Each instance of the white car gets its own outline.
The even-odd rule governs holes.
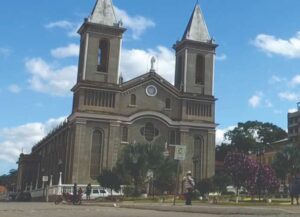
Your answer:
[[[110,194],[107,190],[103,189],[95,189],[93,188],[90,195],[90,199],[102,198],[110,196]],[[87,199],[85,191],[82,198],[84,199]]]

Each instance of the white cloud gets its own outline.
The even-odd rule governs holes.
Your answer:
[[[61,47],[51,50],[51,52],[52,56],[53,56],[57,58],[75,57],[77,57],[79,54],[79,46],[76,44],[69,44],[69,45],[65,47]]]
[[[74,23],[72,28],[69,30],[67,35],[70,37],[79,37],[80,36],[77,32],[81,26],[83,24],[81,23]]]
[[[268,108],[272,108],[273,106],[272,102],[270,100],[266,99],[265,102],[265,106]]]
[[[155,23],[151,20],[142,16],[136,15],[137,16],[132,16],[128,15],[126,11],[123,10],[116,7],[115,6],[115,10],[117,18],[118,19],[122,21],[125,27],[129,28],[132,32],[132,35],[133,39],[139,39],[140,35],[148,28],[151,27],[155,27]]]
[[[71,37],[79,37],[79,34],[78,36],[77,31],[81,25],[81,23],[77,23],[68,21],[66,20],[59,20],[61,21],[52,22],[48,24],[45,25],[45,28],[50,29],[58,28],[63,29],[68,31],[68,36]]]
[[[223,129],[219,129],[219,127],[216,131],[216,145],[221,145],[223,143],[230,143],[230,141],[225,139],[224,137],[225,133],[229,131],[234,129],[237,126],[230,126],[228,127]]]
[[[121,66],[121,71],[123,76],[125,80],[128,80],[145,73],[149,71],[150,67],[150,62],[151,56],[155,56],[157,58],[156,67],[156,72],[167,80],[172,83],[174,82],[175,58],[173,51],[167,48],[162,46],[158,46],[157,48],[153,49],[144,50],[136,49],[122,49]]]
[[[224,54],[222,54],[218,56],[217,54],[216,59],[216,60],[221,61],[225,61],[227,59],[227,55],[223,53]]]
[[[292,108],[288,110],[288,113],[293,113],[299,111],[295,108]]]
[[[262,93],[258,93],[254,95],[248,100],[248,104],[252,107],[255,108],[259,106],[261,104],[262,98],[262,96],[263,98]]]
[[[254,95],[249,98],[248,103],[250,107],[255,108],[261,107],[266,108],[272,108],[273,106],[273,104],[270,99],[266,98],[266,97],[263,92],[259,91],[258,93],[257,91]]]
[[[28,71],[31,75],[29,82],[31,88],[36,91],[46,93],[53,95],[64,96],[70,94],[70,90],[76,82],[77,66],[69,66],[62,68],[58,68],[51,65],[41,58],[30,58],[32,59],[27,59],[25,65]],[[122,49],[121,66],[121,71],[125,80],[131,79],[147,72],[150,70],[150,60],[153,55],[157,58],[155,66],[157,73],[159,74],[171,83],[174,83],[175,61],[175,56],[172,50],[162,46],[158,46],[154,49],[143,50],[139,49]],[[51,51],[52,55],[58,58],[61,58],[69,56],[78,56],[78,45],[72,44],[66,47],[54,49]]]
[[[139,15],[132,16],[130,15],[124,10],[114,7],[116,13],[117,19],[122,21],[123,25],[131,31],[131,35],[134,40],[139,39],[140,37],[148,28],[155,27],[156,24],[150,19]],[[57,21],[49,23],[45,25],[45,28],[50,29],[58,28],[63,29],[68,31],[68,36],[71,37],[79,37],[78,33],[77,35],[77,31],[83,23],[79,22],[81,23],[75,22],[71,22],[67,20],[59,20],[61,21]]]
[[[270,78],[269,83],[271,84],[275,84],[279,83],[286,82],[286,79],[284,78],[282,78],[276,75],[274,75]]]
[[[0,150],[1,148],[0,157],[0,161],[11,162],[11,163],[16,162],[21,152],[25,153],[30,153],[33,145],[34,145],[46,136],[53,128],[66,119],[66,117],[62,117],[55,119],[51,119],[44,123],[30,123],[15,127],[10,128],[6,128],[0,129]]]
[[[298,32],[295,36],[289,39],[285,39],[277,38],[275,36],[263,34],[259,34],[256,38],[254,42],[254,45],[270,55],[275,54],[283,56],[290,58],[300,58],[300,32]]]
[[[47,93],[51,95],[64,96],[70,94],[70,89],[72,88],[76,81],[77,70],[77,66],[73,65],[61,68],[57,68],[49,64],[40,58],[33,58],[27,60],[25,64],[26,67],[31,76],[29,80],[30,87],[34,90],[40,92]]]
[[[12,50],[7,48],[1,48],[0,46],[0,55],[5,56],[3,57],[7,57],[10,56],[12,54]]]
[[[290,92],[286,91],[288,92],[280,92],[278,95],[280,99],[290,101],[298,101],[299,97],[296,93]]]
[[[9,86],[8,89],[10,92],[14,93],[18,93],[22,90],[21,89],[18,85],[14,84],[13,84]]]
[[[72,28],[74,24],[66,20],[62,20],[60,21],[52,22],[48,24],[45,25],[45,27],[49,29],[56,28],[68,29]]]
[[[291,87],[292,86],[296,86],[300,84],[300,75],[295,75],[297,76],[294,76],[290,82]]]

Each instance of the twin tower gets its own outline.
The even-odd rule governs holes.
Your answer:
[[[108,83],[114,85],[118,85],[120,80],[120,64],[122,40],[122,36],[126,29],[122,27],[122,23],[117,20],[111,0],[98,0],[93,10],[91,15],[84,23],[78,31],[81,36],[80,49],[80,56],[78,74],[78,82],[85,81]],[[214,61],[216,45],[210,36],[202,13],[199,5],[197,3],[181,40],[177,41],[174,47],[176,55],[175,87],[180,91],[186,93],[194,93],[204,95],[213,95],[213,87]]]

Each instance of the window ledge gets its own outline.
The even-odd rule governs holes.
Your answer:
[[[100,74],[107,75],[108,73],[107,72],[97,71],[96,70],[96,74]]]
[[[132,108],[136,108],[137,106],[138,105],[133,105],[129,104],[128,107]]]
[[[197,83],[193,85],[196,87],[204,87],[206,85],[204,84],[197,84]]]
[[[164,108],[165,111],[172,111],[172,108]]]

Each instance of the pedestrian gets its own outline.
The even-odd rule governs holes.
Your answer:
[[[185,195],[185,196],[186,202],[185,200],[185,205],[191,205],[192,203],[191,204],[193,190],[195,185],[194,178],[193,180],[191,171],[189,171],[186,173],[186,177],[184,177],[184,182],[185,192],[186,190]]]
[[[80,186],[78,190],[78,195],[80,196],[83,192],[82,188]]]
[[[90,197],[92,188],[90,182],[86,187],[86,199],[89,200],[90,200]]]
[[[291,205],[295,204],[294,203],[294,199],[296,199],[297,206],[298,204],[299,206],[299,202],[300,186],[300,176],[297,174],[292,180],[292,181],[289,186],[290,187],[289,191],[290,189]]]
[[[77,183],[74,183],[73,188],[73,199],[72,197],[73,201],[73,204],[75,204],[77,199]]]

